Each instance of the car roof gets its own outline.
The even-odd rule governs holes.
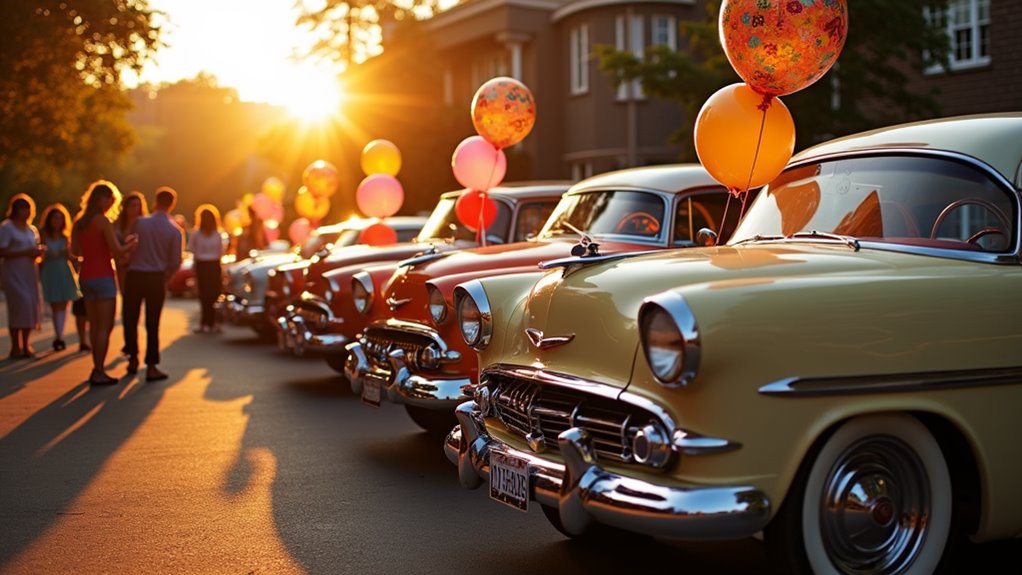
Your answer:
[[[811,147],[795,155],[791,161],[800,161],[831,154],[861,150],[900,149],[911,148],[944,150],[962,153],[984,161],[1017,186],[1021,185],[1020,162],[1022,158],[1022,112],[1012,112],[951,117],[901,124],[837,138]]]
[[[569,192],[575,192],[599,188],[643,188],[673,193],[690,187],[719,185],[700,164],[689,163],[685,164],[671,164],[622,169],[595,175],[580,181],[573,186]]]
[[[379,221],[374,218],[352,218],[342,222],[318,227],[312,232],[320,235],[324,235],[334,233],[339,233],[345,230],[362,230]],[[428,219],[422,216],[392,216],[383,219],[382,222],[395,229],[420,229]]]
[[[532,181],[510,182],[503,183],[490,189],[488,193],[492,196],[514,202],[542,197],[559,196],[568,190],[573,182],[558,180],[545,180],[543,181]],[[441,197],[457,197],[464,193],[466,189],[445,192]]]

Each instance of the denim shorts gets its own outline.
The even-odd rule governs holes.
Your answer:
[[[80,287],[84,300],[92,300],[115,299],[117,295],[117,285],[114,277],[97,277],[99,278],[80,279]]]

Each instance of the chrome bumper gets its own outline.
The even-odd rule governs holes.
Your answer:
[[[447,436],[444,447],[447,458],[458,467],[459,480],[465,488],[474,489],[490,478],[490,452],[500,452],[527,460],[531,499],[558,509],[563,526],[569,533],[580,534],[593,522],[658,537],[692,540],[734,539],[752,536],[764,528],[770,518],[770,502],[764,493],[750,486],[682,487],[657,484],[607,471],[599,466],[587,433],[574,427],[558,435],[558,444],[564,464],[555,463],[516,449],[488,434],[481,414],[472,400],[458,406],[455,412],[459,423]]]
[[[240,323],[240,316],[244,306],[240,302],[236,296],[232,294],[221,294],[214,304],[214,310],[218,317],[222,323],[235,324]]]
[[[475,385],[470,378],[440,379],[433,379],[410,373],[404,351],[399,349],[391,352],[387,357],[391,373],[386,375],[371,371],[361,342],[354,342],[345,346],[348,356],[345,365],[345,374],[350,383],[352,391],[357,395],[361,394],[367,376],[383,382],[384,392],[380,395],[393,403],[414,405],[423,408],[449,411],[471,398]]]
[[[293,305],[288,307],[285,315],[278,317],[275,322],[278,332],[278,345],[282,350],[291,352],[297,356],[302,356],[307,352],[322,354],[339,353],[343,351],[349,340],[344,334],[334,333],[314,333]]]

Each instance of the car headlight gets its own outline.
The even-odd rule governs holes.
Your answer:
[[[467,345],[478,351],[485,349],[489,344],[492,334],[492,317],[490,307],[481,283],[475,280],[459,285],[455,291],[457,318],[462,335]]]
[[[699,365],[701,345],[699,331],[692,311],[681,295],[675,292],[666,292],[646,299],[639,311],[639,332],[646,361],[657,380],[666,387],[684,387],[696,376]]]
[[[354,306],[359,313],[363,314],[367,314],[372,304],[374,290],[371,276],[366,272],[360,272],[352,278],[352,294]]]
[[[430,316],[435,324],[440,325],[447,319],[447,303],[442,293],[436,286],[428,284],[426,287],[428,295],[428,305]]]

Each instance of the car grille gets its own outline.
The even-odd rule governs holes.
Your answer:
[[[587,432],[598,457],[630,463],[632,454],[631,445],[636,431],[655,417],[639,408],[607,398],[588,394],[579,390],[559,386],[545,385],[533,380],[500,373],[484,373],[481,382],[489,388],[494,414],[504,426],[524,439],[541,436],[545,446],[556,449],[558,434],[576,426]]]
[[[393,351],[399,349],[405,351],[406,363],[418,369],[424,369],[419,362],[423,350],[431,345],[435,346],[434,340],[427,335],[402,330],[377,327],[369,327],[364,334],[366,356],[371,370],[380,373],[390,373],[390,367],[386,357]]]
[[[315,330],[324,331],[327,329],[328,321],[328,315],[321,310],[317,309],[311,309],[307,307],[299,307],[295,312],[296,316],[301,317],[305,325]]]

